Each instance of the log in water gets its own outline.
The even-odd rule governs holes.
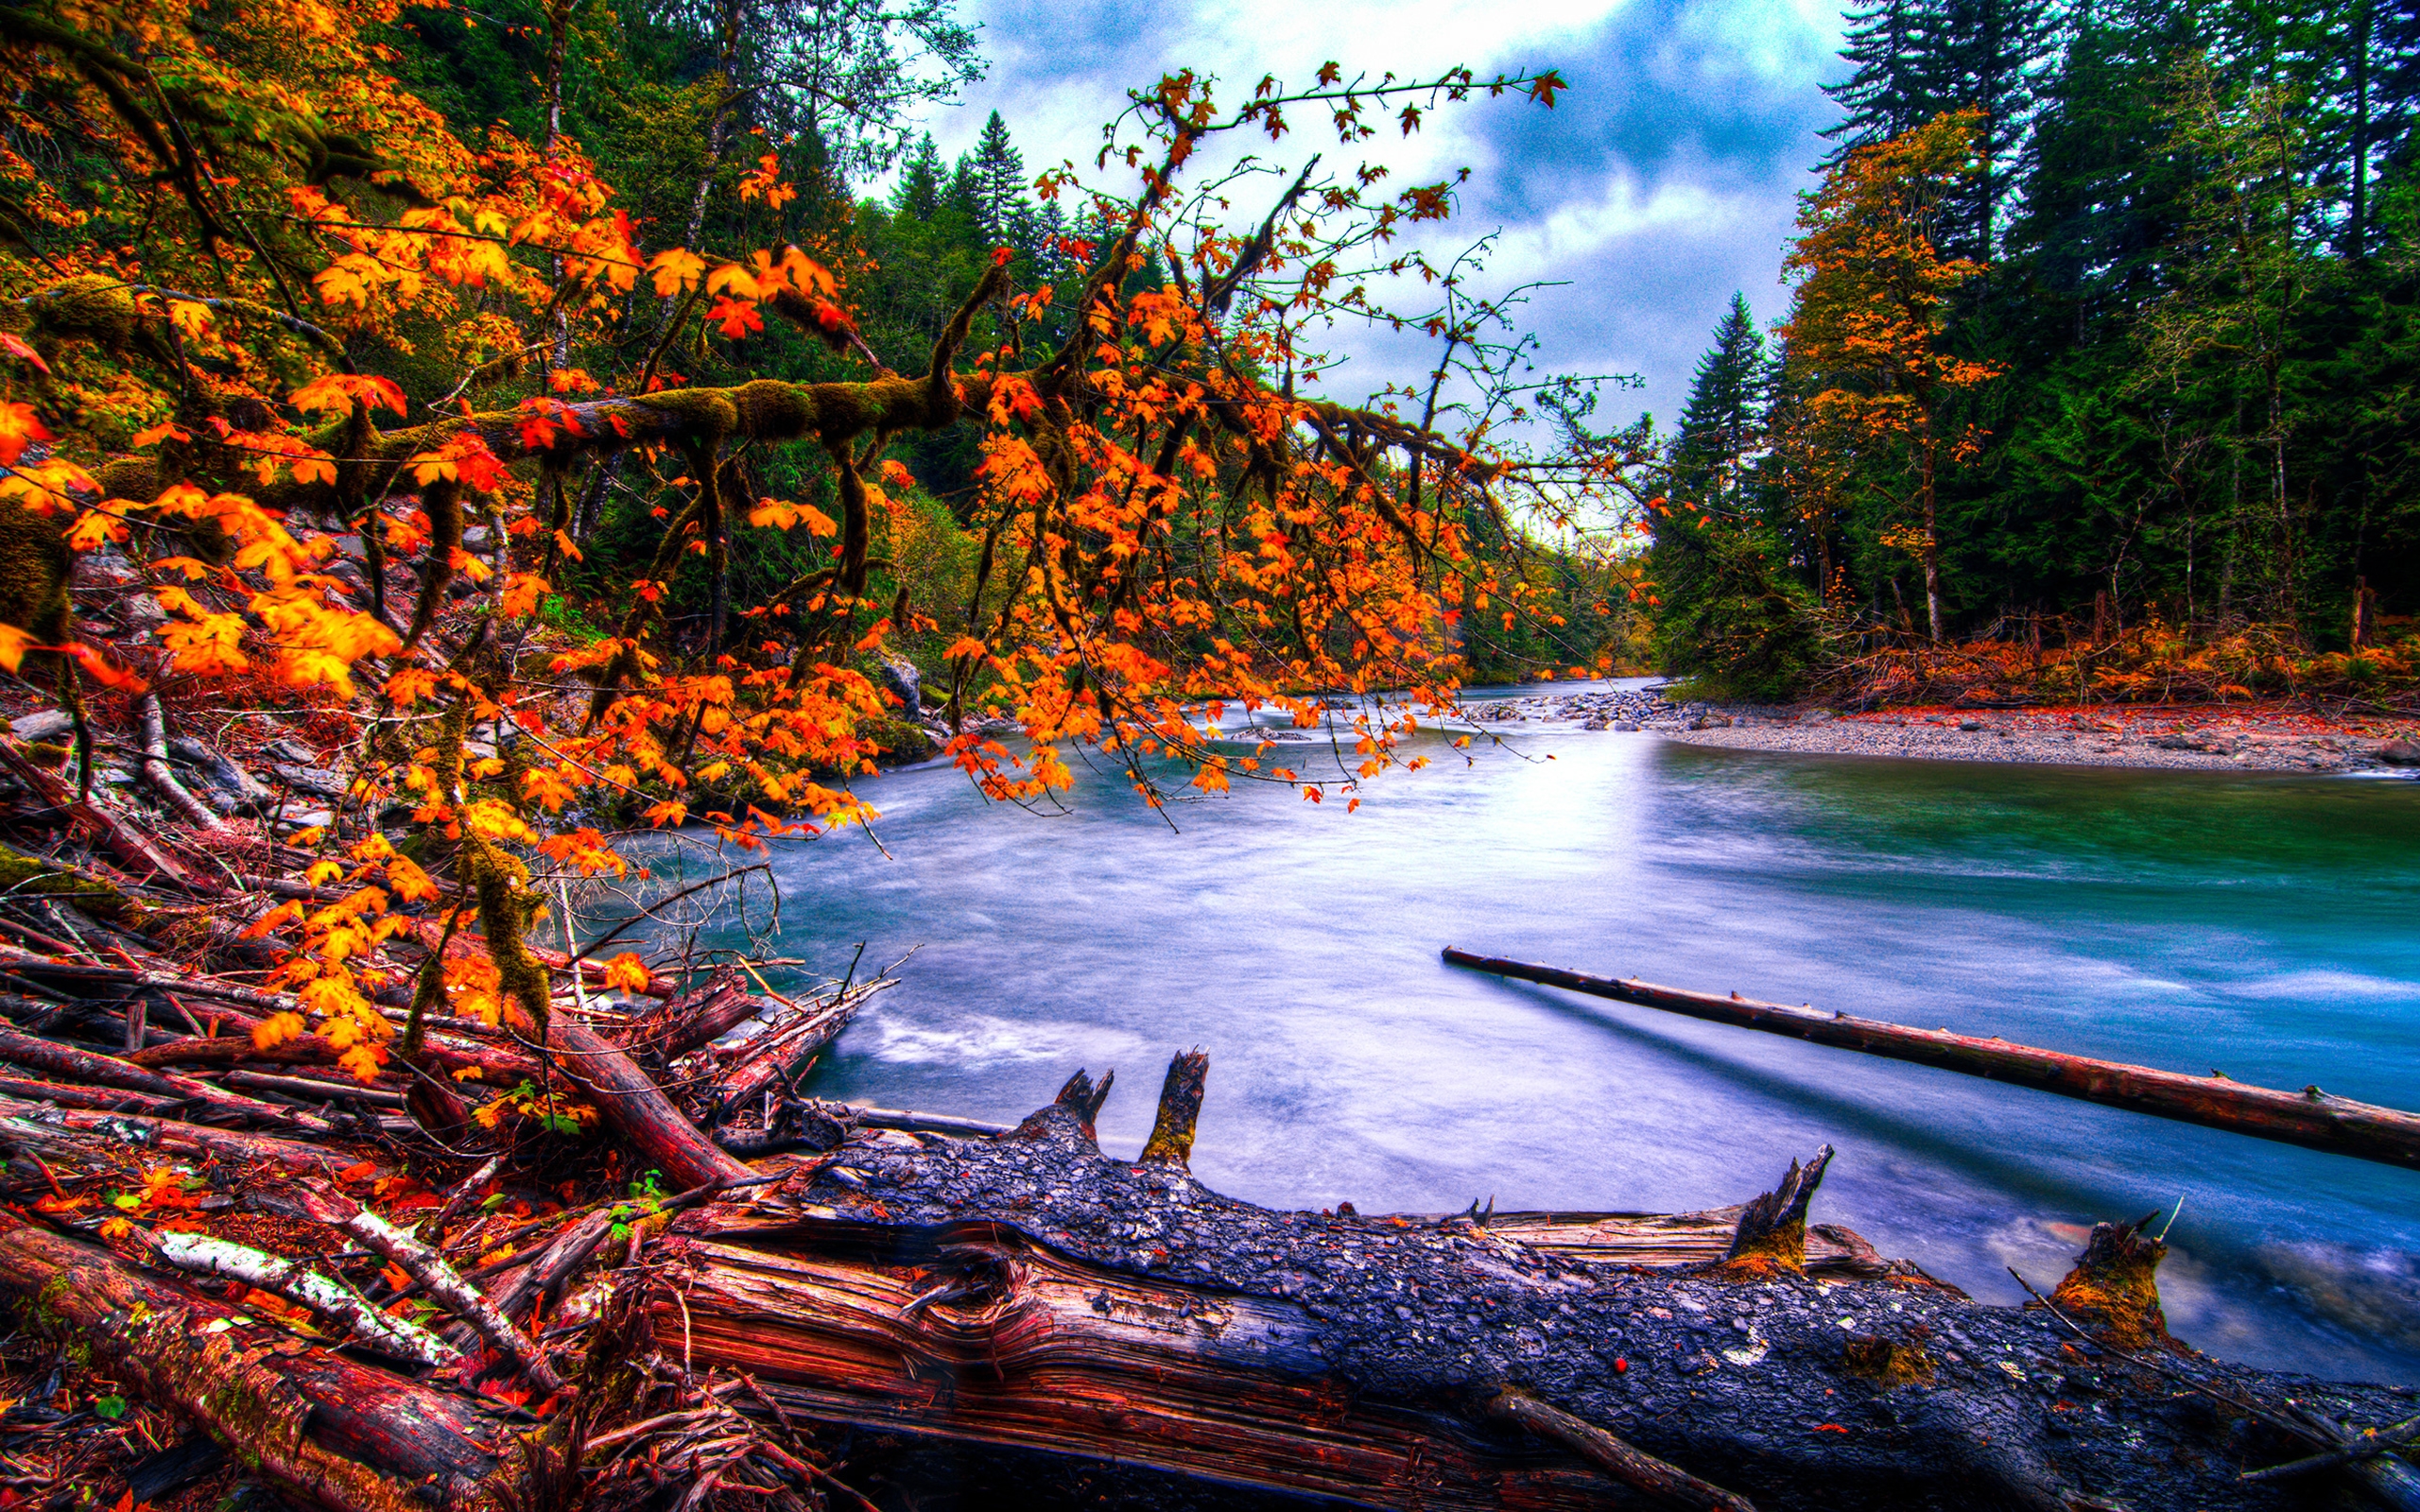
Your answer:
[[[2033,1088],[2054,1094],[2420,1171],[2420,1115],[2326,1094],[2315,1085],[2294,1092],[2240,1084],[2220,1075],[2199,1077],[1939,1030],[1928,1031],[1838,1012],[1693,991],[1476,954],[1448,946],[1442,954],[1446,963],[1700,1019]]]

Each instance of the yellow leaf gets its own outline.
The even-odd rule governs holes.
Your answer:
[[[732,292],[745,299],[760,298],[761,290],[756,280],[747,268],[737,264],[727,264],[717,268],[707,277],[706,287],[709,296]]]
[[[272,1015],[252,1029],[252,1040],[257,1049],[266,1051],[303,1035],[307,1028],[304,1019],[298,1013],[288,1011]]]
[[[20,670],[25,653],[33,643],[33,638],[25,630],[11,625],[0,624],[0,668],[14,674]]]
[[[647,265],[647,271],[652,275],[654,290],[658,298],[666,298],[695,286],[705,266],[703,258],[683,249],[672,249],[659,254]]]

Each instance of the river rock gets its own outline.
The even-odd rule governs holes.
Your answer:
[[[10,732],[19,742],[31,743],[54,742],[73,733],[72,717],[61,710],[44,710],[24,715],[10,722]]]
[[[2387,765],[2398,766],[2420,766],[2420,745],[2409,740],[2394,740],[2382,745],[2377,751],[2377,758]]]
[[[271,764],[271,769],[278,778],[296,790],[329,799],[341,799],[346,795],[347,783],[340,774],[322,768],[287,762],[279,762]]]
[[[912,662],[893,652],[878,652],[875,672],[876,681],[899,697],[908,714],[912,717],[921,711],[921,674]]]

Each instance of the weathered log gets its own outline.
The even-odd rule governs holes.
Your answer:
[[[663,1173],[668,1184],[683,1188],[718,1183],[726,1186],[752,1177],[752,1168],[722,1151],[667,1099],[626,1053],[595,1031],[557,1014],[548,1026],[548,1057],[574,1084],[596,1105],[608,1122]]]
[[[296,1261],[202,1234],[169,1231],[152,1237],[151,1254],[170,1265],[203,1275],[233,1279],[295,1301],[340,1323],[366,1345],[406,1360],[438,1367],[455,1363],[460,1357],[454,1348],[409,1320],[389,1317],[347,1288]]]
[[[667,1062],[714,1041],[755,1014],[762,1005],[746,993],[744,979],[735,972],[717,971],[703,984],[667,999],[626,1025],[613,1037],[629,1051],[653,1055]]]
[[[439,1303],[452,1312],[483,1339],[518,1363],[536,1385],[548,1394],[562,1389],[562,1382],[537,1345],[475,1288],[470,1285],[442,1256],[413,1235],[339,1194],[324,1188],[302,1186],[286,1194],[300,1211],[316,1221],[349,1233],[374,1252],[401,1267]]]
[[[816,1056],[842,1031],[872,994],[891,984],[879,979],[809,1003],[783,1003],[766,1027],[735,1048],[714,1078],[717,1090],[717,1117],[728,1117],[761,1102],[766,1093],[787,1091],[804,1073]]]
[[[1140,1156],[1142,1161],[1187,1169],[1206,1084],[1208,1056],[1198,1048],[1179,1054],[1171,1059],[1155,1112],[1154,1126]]]
[[[220,1111],[240,1115],[260,1123],[319,1134],[333,1133],[333,1125],[313,1115],[244,1096],[190,1077],[154,1071],[116,1057],[30,1036],[8,1025],[0,1023],[0,1058],[86,1083],[204,1103]]]
[[[59,777],[27,760],[13,741],[0,737],[0,765],[51,807],[94,830],[106,849],[117,858],[186,891],[208,897],[219,889],[199,880],[165,850],[103,806],[77,799]]]
[[[94,1149],[95,1142],[160,1150],[199,1160],[213,1158],[268,1164],[297,1173],[326,1174],[351,1163],[354,1159],[330,1145],[306,1143],[257,1133],[156,1117],[49,1108],[0,1095],[0,1147],[11,1151],[26,1150],[48,1157],[84,1155]]]
[[[206,833],[217,833],[222,832],[217,814],[187,791],[169,766],[167,739],[162,707],[156,693],[147,691],[135,700],[142,739],[141,777],[177,815]]]
[[[2375,1161],[2420,1170],[2420,1115],[2326,1094],[2315,1086],[2292,1092],[2071,1055],[1942,1030],[1929,1031],[1811,1008],[1689,991],[1445,949],[1447,963],[1665,1011],[2006,1082],[2083,1101]]]
[[[2244,1458],[2283,1459],[2304,1443],[2231,1403],[2295,1395],[2362,1421],[2395,1418],[2388,1391],[2280,1381],[2175,1350],[2157,1378],[2079,1339],[2048,1312],[1984,1306],[1901,1263],[1826,1263],[1871,1249],[1805,1228],[1810,1273],[1722,1263],[1741,1225],[1704,1214],[1620,1247],[1618,1221],[1416,1219],[1273,1212],[1219,1197],[1173,1166],[1103,1159],[1090,1132],[1098,1091],[1081,1076],[1006,1138],[925,1143],[869,1133],[752,1198],[715,1203],[652,1248],[686,1274],[679,1304],[665,1298],[659,1327],[682,1330],[695,1366],[747,1370],[786,1410],[819,1420],[948,1441],[1082,1456],[1366,1506],[1537,1507],[1626,1504],[1590,1430],[1766,1511],[1950,1504],[2066,1509],[2116,1494],[2138,1512],[2290,1507],[2299,1495],[2235,1479]],[[1748,1227],[1766,1237],[1803,1221],[1815,1185],[1802,1166]],[[1507,1435],[1492,1403],[1507,1386],[1539,1406],[1560,1450]],[[1521,1242],[1521,1232],[1588,1236],[1558,1246]],[[1633,1257],[1658,1248],[1672,1263],[1644,1269]],[[2178,1379],[2202,1408],[2177,1411]]]
[[[1755,1512],[1750,1502],[1643,1452],[1612,1435],[1511,1387],[1499,1387],[1484,1400],[1488,1414],[1515,1423],[1541,1437],[1561,1442],[1657,1503],[1674,1506],[1725,1512]]]
[[[151,1045],[124,1057],[134,1065],[152,1067],[180,1065],[230,1067],[254,1064],[335,1065],[342,1052],[322,1036],[299,1036],[265,1050],[255,1046],[247,1031],[204,1037],[177,1039]],[[424,1057],[447,1073],[475,1069],[489,1085],[510,1086],[523,1079],[536,1080],[544,1074],[537,1057],[514,1047],[484,1043],[429,1030],[423,1041]],[[253,1021],[247,1018],[234,1027],[248,1031]]]
[[[867,1126],[962,1137],[996,1137],[1011,1133],[1013,1125],[908,1109],[885,1108],[864,1104],[843,1102],[824,1105],[854,1122]]]
[[[1768,1262],[1793,1270],[1805,1270],[1806,1217],[1809,1206],[1835,1151],[1826,1143],[1804,1167],[1794,1158],[1780,1186],[1751,1200],[1742,1210],[1725,1258],[1729,1262]]]
[[[425,1388],[327,1349],[314,1347],[176,1283],[144,1275],[107,1250],[59,1236],[0,1210],[0,1286],[28,1298],[35,1327],[66,1328],[134,1391],[183,1414],[280,1486],[339,1512],[424,1512],[427,1504],[469,1508],[497,1471],[504,1430],[467,1399]]]
[[[36,1103],[48,1102],[62,1107],[174,1117],[190,1108],[194,1100],[126,1090],[41,1080],[0,1074],[0,1096]]]

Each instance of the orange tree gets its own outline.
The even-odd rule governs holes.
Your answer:
[[[1236,145],[1313,119],[1349,148],[1476,93],[1553,103],[1555,75],[1348,79],[1332,64],[1299,91],[1268,78],[1231,110],[1188,73],[1132,96],[1093,169],[1132,176],[1122,195],[1059,170],[1040,181],[1100,228],[1061,342],[1031,346],[1053,291],[1013,288],[1003,254],[913,371],[890,371],[859,341],[834,263],[791,246],[648,246],[572,140],[461,142],[389,75],[387,0],[270,0],[220,11],[142,3],[0,9],[8,134],[0,158],[0,340],[10,389],[0,418],[0,523],[21,565],[0,587],[0,666],[50,680],[75,708],[93,678],[128,692],[237,677],[339,710],[358,735],[355,797],[313,877],[349,885],[345,903],[268,919],[300,942],[282,975],[368,1073],[388,1052],[358,961],[412,902],[478,924],[490,960],[430,966],[415,1005],[544,1021],[545,981],[524,944],[543,877],[621,868],[608,835],[562,817],[565,808],[620,808],[663,827],[699,816],[742,843],[868,818],[845,777],[869,768],[885,697],[854,666],[898,629],[942,634],[956,705],[1011,715],[1030,742],[1023,754],[970,732],[949,751],[994,797],[1028,799],[1067,784],[1073,751],[1106,753],[1154,805],[1171,781],[1214,793],[1240,779],[1294,784],[1315,801],[1412,757],[1403,743],[1454,696],[1463,615],[1512,623],[1537,591],[1496,576],[1471,546],[1475,527],[1505,536],[1527,507],[1579,519],[1619,467],[1489,442],[1526,418],[1504,314],[1411,245],[1453,210],[1451,183],[1387,190],[1384,167],[1270,177],[1274,209],[1236,230],[1216,212],[1273,170]],[[906,472],[883,455],[895,439],[968,421],[983,430],[978,565],[964,603],[871,592]],[[659,543],[609,635],[584,645],[549,639],[536,613],[576,544],[574,501],[620,468],[659,485]],[[808,533],[812,568],[732,616],[737,633],[684,659],[660,619],[666,587],[688,553],[719,561],[739,529]],[[1308,392],[1324,359],[1307,335],[1345,319],[1442,337],[1437,383],[1357,405]],[[666,353],[713,342],[737,366],[769,320],[787,321],[869,370],[854,380],[670,387]],[[1334,774],[1314,778],[1219,741],[1221,706],[1271,707],[1306,725],[1340,689],[1363,696]],[[149,633],[99,636],[67,600],[69,553],[112,549],[164,613]],[[748,453],[797,447],[828,468],[833,509],[749,492]],[[370,817],[402,804],[425,838],[409,860]],[[737,192],[776,205],[792,193],[768,157]],[[1386,291],[1443,289],[1436,308],[1389,309]],[[969,331],[990,306],[1004,339],[970,352]]]
[[[1945,112],[1921,128],[1849,154],[1804,201],[1786,272],[1799,275],[1792,313],[1784,332],[1786,387],[1794,394],[1774,441],[1781,472],[1814,528],[1821,532],[1851,480],[1879,492],[1892,521],[1880,536],[1886,545],[1916,558],[1924,575],[1927,636],[1938,643],[1944,633],[1938,495],[1942,472],[1973,457],[1981,438],[1949,419],[1954,400],[1997,375],[1994,365],[1959,356],[1945,348],[1953,291],[1983,270],[1975,260],[1940,256],[1935,236],[1957,213],[1958,195],[1977,171],[1976,145],[1981,112]]]

